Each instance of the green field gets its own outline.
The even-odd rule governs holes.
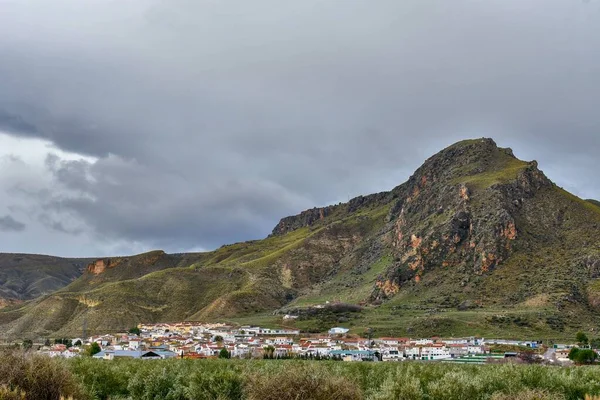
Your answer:
[[[600,395],[600,367],[572,367],[568,368],[513,364],[481,365],[412,362],[390,363],[350,363],[338,361],[254,360],[189,360],[143,361],[139,360],[105,361],[86,358],[60,360],[21,353],[0,354],[0,399],[13,399],[58,400],[62,394],[77,399],[152,399],[183,400],[190,399],[307,400],[387,400],[406,399],[466,400],[475,399],[508,400],[583,399],[587,395]]]

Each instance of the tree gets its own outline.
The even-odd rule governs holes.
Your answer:
[[[524,350],[518,354],[518,358],[522,361],[527,364],[532,364],[539,363],[540,359],[537,355],[533,350]]]
[[[50,339],[46,339],[44,345],[44,346],[48,347],[52,345],[51,344]]]
[[[275,348],[272,346],[266,346],[265,348],[264,346],[263,357],[265,359],[273,359],[274,357]]]
[[[230,352],[225,348],[222,348],[219,353],[219,356],[217,357],[224,359],[229,359],[231,356]]]
[[[78,339],[74,344],[74,346],[81,346],[82,344],[81,340]]]
[[[579,344],[584,346],[588,344],[589,340],[586,334],[580,331],[576,335],[576,339]]]
[[[600,338],[595,338],[590,341],[590,344],[593,349],[600,349]]]
[[[24,341],[23,339],[22,347],[26,350],[28,350],[32,348],[33,346],[33,341],[30,339],[25,339]]]
[[[101,350],[101,349],[98,343],[94,342],[88,347],[87,351],[87,355],[92,356],[100,352]]]
[[[72,347],[73,346],[72,341],[71,339],[61,338],[57,338],[59,339],[55,339],[54,343],[57,344],[63,344],[68,348]]]
[[[572,348],[569,354],[568,358],[577,364],[591,364],[595,362],[598,358],[598,354],[594,351],[589,349]]]
[[[132,327],[134,328],[129,329],[128,333],[138,335],[138,337],[141,333],[141,330],[137,327]]]

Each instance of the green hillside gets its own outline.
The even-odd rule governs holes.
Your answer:
[[[93,260],[83,259],[69,259],[40,255],[16,254],[0,254],[0,306],[13,302],[33,299],[45,294],[53,292],[67,285],[82,275],[85,266]]]
[[[595,200],[591,199],[589,199],[585,201],[589,201],[587,202],[591,203],[599,207],[600,207],[600,201]]]
[[[600,207],[576,197],[556,186],[539,170],[536,163],[517,160],[511,150],[498,148],[491,139],[479,139],[456,143],[427,160],[407,182],[390,191],[356,198],[344,204],[308,210],[298,215],[282,219],[267,239],[225,246],[213,252],[171,255],[159,251],[131,257],[97,260],[80,278],[58,291],[29,302],[0,310],[0,332],[7,336],[80,334],[84,320],[90,333],[125,329],[140,322],[178,321],[183,320],[220,321],[294,327],[320,332],[340,323],[361,334],[370,328],[383,335],[472,335],[547,338],[571,337],[574,331],[594,329],[600,320]],[[291,322],[281,317],[287,313],[299,316]]]

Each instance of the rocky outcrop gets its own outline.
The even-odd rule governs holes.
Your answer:
[[[485,274],[499,266],[510,256],[514,242],[519,238],[518,216],[520,207],[541,189],[552,184],[538,168],[536,162],[526,163],[517,160],[510,149],[499,149],[490,138],[460,143],[445,150],[428,160],[399,191],[400,195],[389,219],[393,222],[392,241],[396,260],[387,273],[379,277],[371,298],[378,300],[392,296],[403,286],[420,282],[424,274],[436,268],[452,268],[470,271],[478,275]]]
[[[109,268],[111,264],[111,260],[108,258],[104,258],[106,259],[99,259],[89,264],[88,263],[87,270],[88,272],[94,274],[94,275],[98,275],[102,273],[108,268]]]
[[[359,196],[350,200],[348,203],[341,203],[337,205],[310,209],[302,212],[295,216],[291,216],[281,219],[272,232],[271,236],[280,235],[302,228],[311,226],[324,221],[335,212],[338,217],[343,217],[344,215],[354,213],[368,207],[385,204],[391,200],[392,196],[391,192],[382,192],[366,196]]]
[[[311,226],[317,222],[323,220],[332,213],[336,206],[328,206],[326,207],[309,209],[295,216],[291,216],[283,218],[272,231],[272,235],[281,235],[304,227]]]

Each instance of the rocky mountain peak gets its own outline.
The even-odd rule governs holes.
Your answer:
[[[520,230],[518,221],[521,207],[525,207],[540,189],[553,185],[538,168],[537,162],[525,162],[516,158],[511,150],[499,148],[492,139],[477,139],[460,142],[445,149],[427,160],[406,183],[394,190],[398,198],[389,218],[394,224],[392,239],[397,261],[387,274],[378,281],[374,295],[378,299],[392,296],[409,282],[420,282],[424,274],[436,268],[452,267],[475,274],[483,274],[502,264],[511,254],[514,242],[518,239]]]

